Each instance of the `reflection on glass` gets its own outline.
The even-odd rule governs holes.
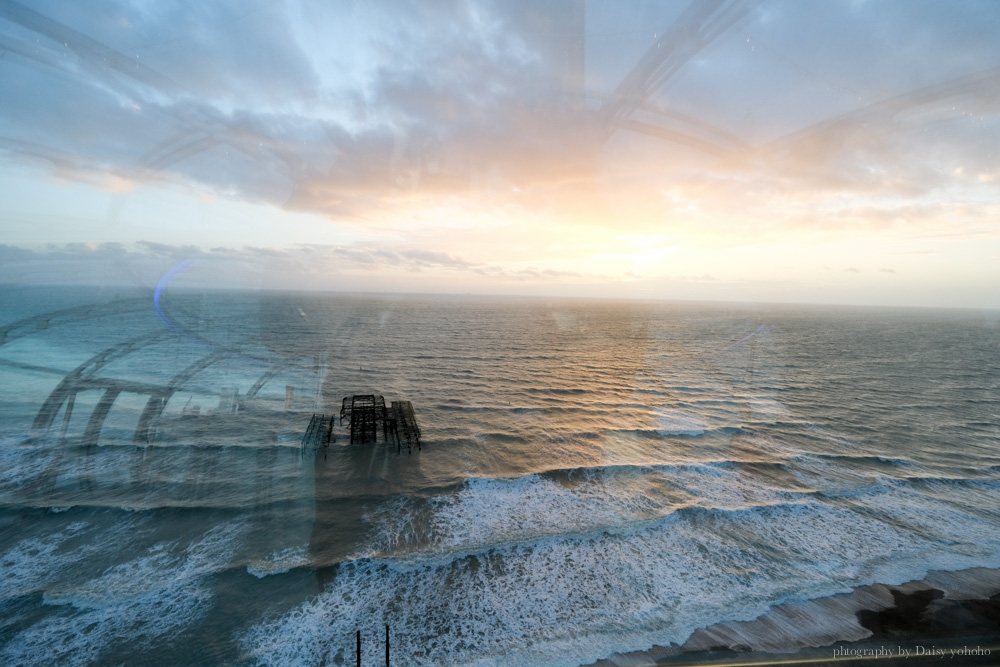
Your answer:
[[[95,8],[48,2],[0,4],[0,225],[0,628],[3,663],[356,664],[356,632],[362,631],[362,664],[381,664],[388,624],[394,664],[586,665],[920,657],[938,649],[967,664],[990,664],[997,656],[996,594],[1000,592],[997,268],[999,13],[985,4],[716,2],[620,3],[562,0],[546,3],[233,4],[153,6],[125,1]]]

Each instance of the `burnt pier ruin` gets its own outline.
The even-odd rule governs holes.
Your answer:
[[[354,395],[343,398],[340,414],[340,426],[343,427],[345,420],[350,431],[350,444],[377,443],[381,432],[381,441],[389,445],[396,444],[398,454],[405,445],[410,452],[414,445],[421,450],[421,433],[411,401],[392,401],[387,408],[383,395]],[[336,440],[333,432],[335,415],[313,414],[302,440],[302,446],[327,446]]]
[[[301,444],[303,449],[310,447],[328,446],[333,442],[335,442],[335,438],[332,432],[336,417],[323,414],[313,414],[305,433],[304,433]]]
[[[397,446],[397,453],[404,443],[411,452],[413,444],[421,449],[421,433],[410,401],[393,401],[387,409],[384,397],[372,395],[354,395],[343,399],[340,417],[342,426],[346,417],[350,426],[350,442],[354,444],[377,442],[379,426],[381,426],[383,441],[389,444],[394,442]]]

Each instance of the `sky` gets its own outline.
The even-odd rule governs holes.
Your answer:
[[[169,270],[176,285],[210,287],[1000,308],[1000,4],[993,2],[730,0],[617,0],[342,2],[104,0],[90,3],[0,1],[0,284],[91,284],[155,286]]]

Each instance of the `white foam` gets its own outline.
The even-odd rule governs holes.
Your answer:
[[[369,546],[358,555],[405,554],[419,562],[503,545],[522,544],[547,537],[588,535],[597,532],[622,533],[634,530],[685,506],[732,510],[785,503],[805,502],[809,496],[772,489],[737,466],[723,463],[680,466],[628,466],[574,470],[564,482],[536,474],[513,479],[475,478],[468,480],[459,493],[430,499],[429,517],[424,517],[413,501],[403,498],[384,506],[368,520],[375,525]]]
[[[69,524],[60,530],[49,534],[29,537],[20,540],[0,556],[0,568],[5,576],[0,579],[0,599],[7,599],[44,589],[60,579],[74,563],[93,557],[106,549],[112,548],[124,535],[127,527],[121,522],[98,532],[85,522],[76,521]],[[70,552],[63,546],[81,533],[87,536],[80,546]]]
[[[204,577],[226,565],[239,543],[246,526],[238,523],[212,528],[198,539],[182,547],[175,542],[158,542],[144,555],[106,569],[98,576],[77,581],[72,578],[51,581],[52,575],[44,576],[36,573],[79,571],[92,561],[107,561],[124,543],[134,548],[127,527],[133,535],[142,519],[133,514],[107,531],[107,539],[100,539],[104,532],[96,532],[74,549],[60,550],[73,535],[92,527],[77,523],[44,539],[24,540],[3,557],[2,565],[13,564],[18,574],[27,574],[29,581],[4,592],[4,596],[44,588],[43,600],[47,605],[62,607],[14,635],[0,650],[0,661],[4,664],[94,664],[111,643],[135,644],[140,647],[151,641],[170,636],[200,619],[210,606],[212,596]]]
[[[587,471],[580,474],[578,483],[568,486],[538,475],[531,475],[515,479],[471,479],[459,494],[438,497],[432,500],[433,513],[430,528],[434,550],[452,552],[473,550],[496,544],[518,543],[549,536],[619,529],[643,517],[662,515],[670,510],[654,500],[642,497],[641,490],[630,485],[628,477],[592,473]]]
[[[619,529],[643,516],[659,516],[669,511],[650,499],[641,497],[637,489],[628,490],[627,481],[616,476],[582,471],[576,484],[566,486],[538,474],[514,479],[469,479],[459,493],[430,499],[430,519],[422,520],[413,502],[405,499],[394,502],[368,519],[377,526],[370,549],[364,553],[377,554],[411,552],[427,557],[469,552],[495,545],[514,544],[550,536]]]
[[[188,581],[124,603],[86,610],[68,615],[50,615],[14,636],[0,650],[0,660],[5,664],[40,664],[85,665],[96,664],[103,650],[114,641],[134,641],[140,646],[151,640],[170,636],[201,617],[207,610],[211,596],[208,590],[196,582]]]
[[[516,480],[472,480],[459,494],[434,500],[428,524],[436,536],[431,545],[440,557],[364,559],[341,566],[325,591],[281,619],[251,629],[244,637],[245,647],[263,664],[312,664],[352,658],[355,628],[372,632],[365,641],[365,661],[377,661],[381,643],[373,632],[387,622],[393,627],[393,648],[406,664],[580,665],[614,653],[685,640],[697,628],[725,620],[750,620],[780,601],[820,597],[878,581],[898,583],[923,576],[928,569],[1000,565],[1000,521],[985,519],[971,507],[985,491],[961,492],[969,510],[928,497],[904,484],[882,485],[873,496],[849,503],[823,504],[811,497],[808,502],[733,506],[726,510],[692,507],[621,530],[612,529],[641,497],[616,468],[571,485],[534,475]],[[673,470],[670,474],[700,476],[705,490],[733,484],[734,469]],[[933,526],[945,521],[978,545],[947,544]],[[420,520],[395,517],[393,527],[421,525]],[[412,502],[394,507],[397,512],[418,511]]]
[[[752,507],[812,501],[806,494],[775,489],[746,470],[738,463],[720,462],[715,464],[693,465],[676,468],[664,467],[660,469],[664,482],[684,492],[683,501],[684,505],[711,509],[736,510]]]
[[[688,520],[671,517],[640,533],[538,541],[531,545],[496,548],[445,563],[400,568],[396,562],[358,561],[342,568],[325,592],[284,618],[250,631],[245,643],[259,661],[269,664],[311,664],[334,661],[338,650],[348,657],[355,628],[379,628],[386,621],[396,630],[395,649],[407,664],[579,665],[619,650],[666,640],[681,641],[706,621],[736,614],[748,618],[759,614],[788,581],[797,580],[800,586],[824,582],[829,574],[801,572],[778,562],[766,560]],[[789,521],[790,516],[767,517],[776,538],[793,545],[810,530],[819,533],[835,514],[819,514],[802,523]],[[366,662],[377,658],[377,647],[366,646]],[[840,559],[843,567],[854,561],[847,556]]]
[[[229,561],[238,545],[241,534],[245,528],[243,522],[213,527],[198,540],[181,549],[175,542],[160,542],[153,545],[147,554],[109,568],[97,577],[63,590],[45,592],[44,601],[48,604],[69,604],[82,609],[93,609],[126,603],[169,588],[180,582],[191,580],[218,570]]]

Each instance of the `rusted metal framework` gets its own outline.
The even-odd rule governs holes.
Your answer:
[[[345,418],[349,421],[352,444],[376,442],[378,438],[378,426],[382,426],[382,439],[386,444],[396,443],[398,453],[404,443],[410,451],[415,443],[419,450],[421,446],[421,433],[410,401],[392,401],[388,410],[383,396],[367,395],[354,395],[343,398],[340,416],[342,426]]]
[[[391,414],[397,445],[398,452],[404,440],[410,451],[415,443],[419,450],[421,446],[420,438],[421,433],[410,401],[392,401],[391,406]]]
[[[335,421],[335,415],[316,414],[314,413],[300,444],[303,452],[309,447],[328,446],[336,440],[332,432]]]
[[[385,397],[372,395],[353,395],[351,399],[349,415],[351,434],[351,443],[361,443],[376,442],[379,424],[384,424],[386,416]]]

